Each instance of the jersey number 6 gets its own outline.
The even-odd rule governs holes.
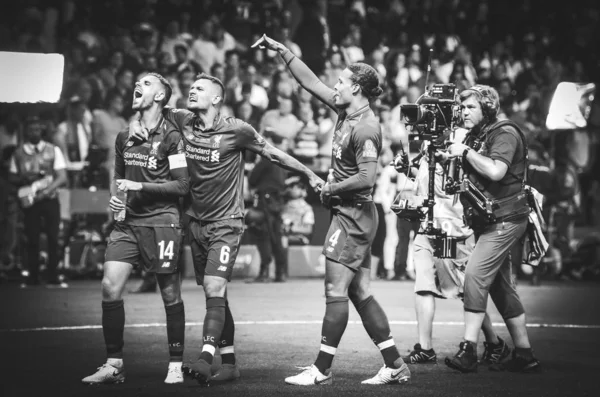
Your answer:
[[[223,246],[221,249],[220,258],[219,258],[221,263],[226,264],[229,262],[230,256],[230,248],[227,246]]]

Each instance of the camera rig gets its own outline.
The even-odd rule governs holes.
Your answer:
[[[415,206],[408,200],[400,199],[400,193],[396,198],[391,208],[399,218],[411,221],[426,221],[426,226],[417,233],[426,234],[432,241],[435,256],[439,258],[456,258],[456,238],[447,236],[447,232],[435,226],[434,221],[435,189],[435,177],[436,167],[435,152],[439,149],[445,147],[445,140],[449,133],[454,130],[459,118],[459,104],[457,100],[457,87],[453,84],[435,84],[413,104],[401,104],[401,117],[406,127],[409,131],[409,140],[425,141],[429,142],[426,149],[428,165],[428,194],[427,198]],[[420,159],[421,155],[414,159],[413,163]]]

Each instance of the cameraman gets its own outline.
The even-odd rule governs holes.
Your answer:
[[[437,362],[437,356],[432,345],[432,328],[435,311],[435,299],[453,299],[462,298],[463,294],[466,263],[473,250],[475,238],[471,229],[464,224],[462,213],[463,209],[461,203],[456,203],[454,195],[446,194],[444,190],[444,169],[440,164],[436,164],[434,183],[434,227],[439,228],[452,238],[456,245],[456,258],[436,258],[435,253],[436,237],[421,233],[417,234],[414,241],[415,295],[415,309],[417,320],[419,342],[404,360],[412,364],[428,364]],[[420,200],[429,196],[429,161],[426,146],[420,151],[425,154],[420,158],[419,163],[412,167],[408,157],[402,152],[395,157],[393,164],[397,172],[415,176],[416,184],[416,198]],[[503,361],[510,355],[510,350],[504,341],[494,331],[490,317],[485,313],[482,329],[486,340],[482,363],[493,364]],[[462,142],[465,136],[465,129],[458,129],[451,134],[451,142]],[[427,227],[427,220],[420,223],[423,230]],[[431,143],[424,141],[424,146]]]
[[[513,281],[509,253],[514,243],[522,237],[526,229],[529,210],[523,189],[526,166],[525,143],[519,131],[511,125],[498,126],[497,117],[499,106],[499,96],[494,88],[483,85],[476,85],[460,93],[461,110],[463,125],[469,132],[464,144],[454,143],[441,155],[448,158],[461,158],[464,173],[474,186],[495,204],[493,216],[489,217],[468,200],[468,194],[462,192],[460,197],[464,207],[465,221],[475,231],[476,244],[466,267],[464,292],[465,333],[456,356],[444,360],[448,366],[462,372],[475,372],[477,368],[477,341],[487,306],[487,299],[489,293],[503,318],[515,345],[511,360],[503,364],[492,365],[489,370],[519,372],[530,372],[539,369],[541,363],[534,357],[527,333],[524,309]]]

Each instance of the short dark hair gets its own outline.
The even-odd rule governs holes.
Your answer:
[[[159,74],[154,72],[151,72],[146,74],[157,78],[163,86],[165,90],[165,97],[162,102],[162,105],[166,105],[169,101],[172,95],[172,87],[168,80],[166,78]]]
[[[221,80],[213,76],[209,75],[205,73],[200,74],[196,76],[196,81],[201,80],[203,79],[208,80],[215,84],[219,86],[221,90],[221,95],[220,95],[222,99],[221,103],[223,103],[225,99],[225,90],[224,85],[221,81]]]
[[[365,63],[357,62],[348,66],[348,68],[353,74],[350,78],[351,82],[358,84],[361,88],[363,95],[367,97],[370,100],[379,96],[384,91],[379,85],[379,79],[376,70],[371,66]]]

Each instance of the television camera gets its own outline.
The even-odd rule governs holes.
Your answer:
[[[445,148],[447,136],[455,129],[460,119],[460,106],[457,96],[457,87],[453,84],[435,84],[413,104],[404,104],[400,105],[401,118],[409,133],[409,140],[428,141],[427,149],[410,162],[416,167],[422,156],[427,155],[429,177],[427,198],[420,203],[409,200],[401,199],[399,194],[396,198],[391,208],[400,218],[412,221],[426,221],[426,227],[418,232],[433,239],[434,256],[441,258],[456,258],[456,239],[448,236],[446,231],[434,225],[435,185],[436,162],[435,153],[438,149]],[[406,154],[401,153],[395,158],[394,163],[401,157],[408,163]]]

